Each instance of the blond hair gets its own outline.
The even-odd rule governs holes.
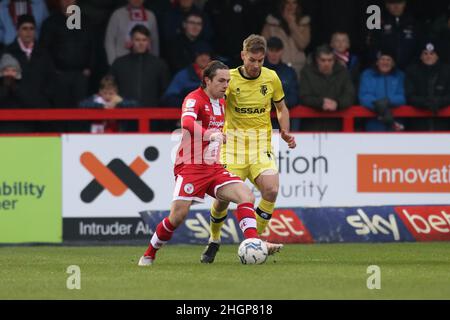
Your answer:
[[[243,41],[243,51],[247,52],[256,53],[261,52],[266,53],[267,49],[267,42],[265,38],[259,35],[253,34],[252,34]]]

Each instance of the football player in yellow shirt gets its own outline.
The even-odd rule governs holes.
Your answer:
[[[281,137],[291,149],[296,147],[295,137],[289,134],[289,112],[284,101],[284,94],[281,82],[275,71],[263,67],[267,46],[266,40],[262,36],[252,35],[244,40],[241,55],[244,65],[230,71],[231,81],[226,93],[226,103],[224,132],[226,136],[226,142],[221,149],[221,161],[228,171],[238,176],[244,181],[248,179],[256,186],[261,193],[262,198],[256,209],[257,227],[258,235],[262,234],[270,220],[274,209],[279,187],[279,175],[271,145],[272,129],[270,113],[273,104],[276,108],[277,116],[281,131]],[[210,224],[211,235],[208,245],[201,256],[201,263],[212,263],[220,246],[221,228],[227,215],[228,202],[215,200],[211,209]],[[282,245],[272,247],[270,254],[280,250]]]

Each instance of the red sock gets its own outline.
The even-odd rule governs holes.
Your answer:
[[[147,250],[144,254],[144,256],[154,259],[157,251],[166,243],[171,239],[175,228],[170,222],[168,218],[164,218],[158,225],[155,232],[152,237],[149,246]]]
[[[239,225],[246,239],[251,238],[258,238],[257,230],[256,228],[257,224],[256,221],[254,208],[252,203],[244,203],[239,205],[238,205],[236,213],[237,218],[239,222]]]

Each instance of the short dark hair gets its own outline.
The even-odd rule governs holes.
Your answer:
[[[203,72],[202,82],[201,86],[203,89],[206,88],[206,83],[205,78],[209,78],[211,80],[216,76],[217,72],[217,70],[226,69],[224,70],[229,70],[229,67],[222,62],[217,60],[212,60],[206,67]]]
[[[114,78],[111,74],[107,74],[109,75],[106,75],[101,79],[99,87],[99,90],[108,89],[113,89],[117,91],[118,91],[118,87],[116,82]]]
[[[314,58],[317,59],[322,55],[324,54],[327,55],[334,55],[333,49],[332,49],[330,45],[326,44],[324,44],[317,47],[314,53]]]
[[[184,16],[183,21],[186,22],[189,18],[190,17],[198,17],[202,19],[202,23],[204,19],[204,18],[201,12],[196,10],[192,10],[194,11],[191,11]]]
[[[282,50],[284,47],[283,43],[280,38],[273,36],[275,37],[270,37],[267,41],[267,48],[271,50]]]
[[[130,33],[130,37],[133,37],[135,33],[139,33],[144,35],[150,38],[151,36],[150,30],[145,26],[141,24],[137,24],[131,29]]]
[[[17,27],[16,25],[17,31],[21,26],[22,24],[27,23],[34,24],[32,25],[36,26],[36,22],[34,16],[29,14],[23,14],[25,15],[20,15],[17,20]]]

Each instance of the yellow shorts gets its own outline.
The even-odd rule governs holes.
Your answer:
[[[256,186],[255,180],[259,175],[268,170],[273,170],[278,172],[278,168],[273,157],[272,156],[271,160],[260,161],[255,163],[249,164],[224,164],[224,167],[230,172],[235,175],[239,177],[244,181],[248,178],[252,184]]]

